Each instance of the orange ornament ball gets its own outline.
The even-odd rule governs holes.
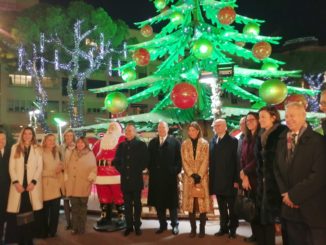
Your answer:
[[[236,15],[236,14],[235,10],[231,7],[224,7],[218,12],[218,16],[217,16],[220,23],[224,25],[229,25],[233,23],[235,19]]]
[[[270,56],[271,52],[272,52],[272,48],[270,44],[267,42],[263,41],[255,44],[252,49],[253,55],[258,59],[262,60]]]
[[[146,26],[142,27],[140,31],[141,31],[141,33],[144,37],[148,37],[152,36],[153,32],[153,30],[151,26],[149,25],[144,25]]]
[[[134,61],[135,61],[138,66],[145,66],[149,64],[150,60],[150,54],[147,49],[141,48],[135,51],[132,57]]]

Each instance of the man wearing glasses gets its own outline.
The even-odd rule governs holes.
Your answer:
[[[326,112],[326,89],[325,89],[321,91],[320,104],[319,103],[320,109],[320,110],[324,112],[325,114]],[[326,118],[323,118],[321,124],[323,131],[325,138],[326,136]]]

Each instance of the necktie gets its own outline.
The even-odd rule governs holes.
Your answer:
[[[292,147],[292,151],[293,153],[296,145],[296,139],[297,135],[298,134],[294,133],[292,134],[291,135],[291,142],[292,146],[291,149]]]
[[[160,137],[160,145],[164,144],[162,143],[164,142],[163,137]]]

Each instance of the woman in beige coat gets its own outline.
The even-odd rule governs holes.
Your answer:
[[[12,147],[9,165],[9,170],[11,181],[7,210],[7,212],[16,216],[33,212],[36,219],[39,217],[39,212],[34,212],[42,209],[43,205],[42,192],[42,156],[40,147],[37,144],[36,137],[33,127],[25,127],[21,132],[18,142]],[[15,232],[19,243],[26,244],[32,244],[35,232],[34,228],[35,225],[32,219],[28,219],[30,222],[19,224],[17,232]],[[9,230],[11,229],[17,230],[15,227],[8,227],[8,233],[13,232]],[[34,217],[33,214],[28,217]]]
[[[62,159],[64,162],[64,166],[66,166],[69,162],[70,156],[72,152],[75,148],[76,137],[74,131],[71,129],[67,129],[64,133],[63,137],[64,139],[63,143],[60,147],[60,151],[61,153]],[[65,186],[67,178],[67,174],[65,172],[64,175],[64,183],[62,187],[62,193],[64,197],[63,198],[64,211],[67,224],[65,228],[67,230],[68,230],[72,229],[71,218],[71,205],[69,197],[66,196],[66,190]]]
[[[44,227],[45,231],[45,236],[55,237],[58,225],[61,194],[61,188],[63,177],[63,164],[60,159],[59,150],[56,144],[56,138],[54,134],[47,134],[44,138],[42,143],[43,153],[42,151],[43,159],[43,169],[42,173],[43,193],[43,199],[45,219]]]
[[[205,236],[206,213],[211,211],[211,206],[208,188],[208,169],[209,147],[208,143],[202,136],[201,128],[197,122],[192,122],[188,128],[188,134],[189,138],[184,141],[181,148],[182,162],[184,172],[183,185],[183,195],[182,206],[184,211],[188,211],[191,227],[190,237],[196,237],[196,212],[199,211],[200,215],[200,230],[199,237],[201,238]],[[195,186],[199,192],[196,196],[193,190]]]
[[[72,234],[80,233],[81,234],[85,232],[85,227],[87,212],[87,206],[88,198],[91,192],[92,184],[96,178],[96,174],[97,170],[96,161],[95,157],[93,153],[89,148],[87,140],[85,137],[80,137],[76,143],[76,147],[71,154],[70,159],[66,167],[68,178],[66,184],[66,195],[70,198],[72,206]]]

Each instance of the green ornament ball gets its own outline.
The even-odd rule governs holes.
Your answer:
[[[270,71],[277,71],[278,67],[278,65],[274,63],[270,62],[266,62],[262,65],[261,69],[263,70]]]
[[[274,104],[279,104],[284,101],[284,100],[287,96],[288,89],[287,88],[286,84],[285,84],[281,81],[277,79],[269,79],[271,80],[266,80],[262,85],[259,90],[259,95],[267,104],[276,105]]]
[[[123,70],[121,75],[123,80],[127,82],[135,80],[137,78],[137,74],[135,70],[131,68],[127,68]]]
[[[204,38],[201,38],[195,41],[192,49],[193,53],[194,54],[196,58],[201,59],[205,59],[211,57],[213,50],[213,44],[208,39]]]
[[[107,95],[104,101],[104,105],[106,109],[107,110],[112,113],[115,114],[121,113],[126,110],[127,106],[128,108],[128,103],[127,98],[123,93],[119,92],[114,92]]]
[[[259,35],[260,30],[260,26],[257,24],[253,22],[246,24],[243,29],[243,33],[249,35]]]
[[[173,12],[175,13],[172,13],[170,17],[170,21],[176,26],[182,24],[184,20],[184,15],[182,13],[178,12]]]
[[[166,3],[165,0],[155,0],[154,3],[154,4],[156,8],[156,9],[161,10],[165,8],[166,7]]]

